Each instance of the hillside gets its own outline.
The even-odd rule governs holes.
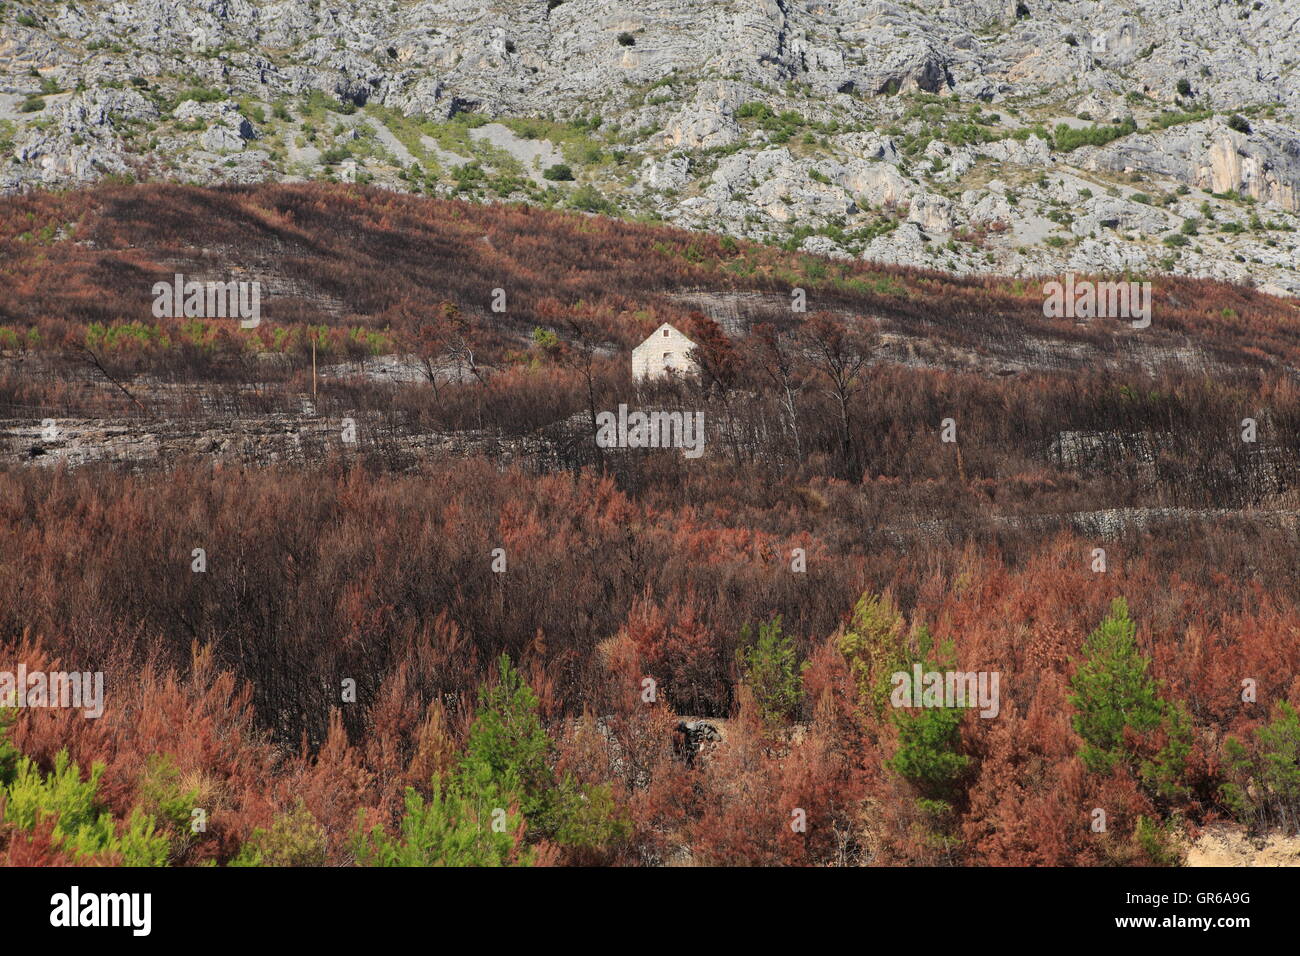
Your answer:
[[[539,324],[561,328],[567,309],[606,317],[613,342],[628,346],[663,320],[704,309],[736,335],[763,321],[790,320],[793,288],[807,290],[807,311],[846,310],[870,316],[901,338],[925,336],[936,349],[960,344],[987,363],[1000,351],[1022,366],[1047,368],[1104,357],[1121,360],[1119,343],[1141,363],[1179,362],[1176,353],[1197,352],[1203,361],[1248,366],[1294,360],[1294,304],[1248,288],[1132,270],[1117,278],[1153,282],[1155,322],[1131,336],[1124,321],[1044,318],[1044,284],[1052,278],[955,277],[936,271],[839,260],[720,237],[518,204],[492,205],[421,199],[363,187],[267,185],[214,190],[163,186],[102,188],[70,193],[37,192],[8,199],[0,212],[0,237],[7,265],[0,275],[0,320],[8,324],[152,322],[153,284],[180,272],[199,280],[235,276],[261,282],[269,328],[305,323],[393,330],[408,312],[454,302],[483,332],[519,343]],[[492,289],[508,291],[507,308],[491,312]]]
[[[976,277],[851,261],[598,215],[427,198],[357,184],[103,185],[82,191],[22,193],[0,203],[0,542],[0,643],[29,672],[65,666],[103,674],[110,693],[97,720],[60,708],[0,712],[0,742],[48,775],[65,748],[76,767],[104,766],[89,788],[115,834],[140,814],[158,828],[147,841],[67,845],[56,831],[0,820],[0,862],[343,864],[1165,865],[1214,855],[1222,831],[1238,844],[1293,825],[1297,806],[1290,780],[1299,674],[1300,315],[1291,301],[1215,281],[1151,274],[1151,321],[1046,317],[1044,280]],[[261,282],[259,321],[155,313],[156,284],[191,280]],[[596,417],[621,406],[699,418],[701,451],[600,442]],[[896,703],[888,682],[917,668],[997,680],[986,707]],[[634,381],[629,350],[666,321],[690,335],[699,374]],[[714,721],[716,739],[687,752],[686,720]],[[482,806],[503,808],[511,826],[486,838]],[[188,829],[190,807],[209,812],[206,831]],[[418,833],[462,835],[454,850]]]
[[[745,2],[551,0],[210,4],[163,0],[140,4],[19,0],[0,7],[0,192],[127,178],[208,184],[353,179],[414,193],[611,212],[838,256],[970,273],[1013,275],[1140,270],[1219,278],[1295,295],[1300,218],[1300,29],[1290,0],[1140,0],[1119,4],[1080,0],[933,0],[908,4]]]

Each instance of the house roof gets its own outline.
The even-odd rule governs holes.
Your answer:
[[[669,329],[693,347],[698,347],[696,343],[670,323],[665,322],[658,327],[637,346],[638,349],[660,336],[665,328]]]

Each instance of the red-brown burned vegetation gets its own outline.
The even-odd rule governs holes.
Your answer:
[[[41,343],[55,349],[83,344],[86,325],[151,321],[152,284],[181,272],[192,278],[261,278],[265,287],[267,323],[248,338],[264,348],[274,342],[277,331],[307,323],[391,330],[397,336],[429,321],[439,302],[456,303],[480,333],[482,347],[493,357],[515,342],[511,335],[583,319],[608,343],[628,348],[664,320],[685,321],[691,308],[671,295],[687,291],[788,294],[795,284],[807,290],[815,309],[851,311],[884,320],[880,330],[923,336],[934,344],[1006,354],[1028,351],[1045,339],[1067,346],[1038,358],[1038,364],[1080,367],[1081,347],[1123,362],[1133,339],[1108,323],[1043,318],[1041,282],[947,276],[941,273],[827,260],[697,233],[512,205],[475,205],[348,187],[274,185],[206,190],[167,184],[9,197],[0,212],[0,323],[25,331],[35,326]],[[1160,277],[1153,292],[1160,321],[1144,339],[1147,348],[1193,347],[1202,359],[1258,366],[1296,364],[1295,307],[1281,300],[1212,281]],[[502,314],[488,313],[493,288],[507,292],[509,308]],[[204,350],[192,349],[188,361],[202,362]],[[185,363],[156,361],[173,371]]]
[[[1260,769],[1296,761],[1285,704],[1300,705],[1300,559],[1294,518],[1300,451],[1297,314],[1288,303],[1214,283],[1158,279],[1151,330],[1042,318],[1039,285],[841,264],[676,231],[520,208],[468,206],[344,188],[279,186],[216,191],[155,186],[9,199],[0,211],[0,321],[30,344],[9,353],[1,386],[11,417],[110,414],[147,426],[150,417],[244,415],[292,408],[311,387],[291,346],[283,363],[256,357],[293,323],[369,330],[430,363],[472,351],[474,374],[391,385],[356,375],[323,385],[318,415],[358,415],[362,441],[295,464],[258,465],[198,456],[138,469],[7,466],[0,474],[0,668],[104,670],[105,716],[25,708],[0,744],[0,786],[6,777],[4,740],[50,773],[62,748],[83,771],[102,763],[97,798],[122,828],[134,809],[158,820],[171,862],[319,863],[413,859],[357,837],[466,797],[474,777],[499,696],[478,698],[480,686],[513,687],[496,662],[507,654],[531,689],[512,698],[545,728],[545,760],[503,797],[513,823],[495,860],[544,863],[902,864],[1128,864],[1176,860],[1180,833],[1228,816],[1254,827],[1295,826],[1300,784]],[[151,323],[149,288],[174,272],[226,278],[234,262],[270,285],[262,328],[193,347],[144,339],[95,356],[141,407],[76,364],[91,324]],[[907,661],[1000,675],[999,715],[961,711],[951,725],[879,705],[880,675]],[[586,422],[617,403],[704,411],[709,451],[596,449]],[[1121,734],[1101,743],[1084,722],[1081,668],[1146,658],[1162,718],[1143,725],[1136,696]],[[634,386],[626,351],[662,321],[673,321],[701,344],[702,381]],[[31,828],[0,822],[0,857],[11,863],[124,860],[120,852],[75,855],[46,822]],[[688,764],[672,747],[678,714],[722,721],[725,739]],[[401,437],[427,430],[494,438],[455,460],[414,453]],[[1133,654],[1084,647],[1122,595],[1136,624]],[[698,311],[707,297],[755,302],[725,335]],[[779,618],[784,650],[754,657],[753,632]],[[176,802],[207,809],[207,830],[190,833]],[[808,289],[808,317],[782,307],[794,285]],[[73,223],[67,239],[41,243],[41,230]],[[489,311],[492,288],[507,289],[507,313]],[[512,436],[536,441],[516,461]],[[959,440],[940,441],[948,417]]]
[[[210,796],[212,828],[181,859],[230,858],[251,833],[303,801],[330,841],[330,860],[345,860],[358,809],[392,819],[405,786],[422,785],[439,747],[453,748],[469,723],[475,689],[496,653],[509,652],[537,690],[563,765],[591,784],[610,784],[636,829],[612,854],[621,860],[666,859],[681,845],[714,862],[951,861],[969,863],[1080,863],[1148,859],[1130,837],[1137,814],[1178,813],[1197,823],[1226,814],[1224,739],[1249,736],[1276,703],[1300,694],[1300,620],[1282,567],[1265,568],[1277,588],[1263,587],[1238,563],[1289,548],[1291,534],[1258,534],[1246,543],[1228,529],[1198,529],[1183,545],[1139,535],[1111,543],[1107,574],[1090,572],[1092,541],[1069,535],[955,547],[942,540],[892,547],[833,509],[732,503],[726,523],[652,494],[637,502],[594,475],[531,477],[477,463],[398,478],[347,470],[315,474],[187,468],[144,476],[24,471],[3,476],[3,573],[9,594],[0,623],[12,651],[32,669],[105,670],[109,706],[99,721],[57,711],[23,710],[14,738],[19,750],[46,764],[65,746],[82,768],[103,761],[106,804],[123,818],[137,804],[148,755],[168,754],[184,778]],[[908,615],[954,643],[960,669],[1001,672],[1001,713],[992,721],[966,716],[959,746],[972,761],[944,844],[924,837],[910,785],[884,768],[897,743],[891,722],[860,706],[841,637],[858,594],[889,589]],[[1117,593],[1133,601],[1140,644],[1169,697],[1186,702],[1195,729],[1183,796],[1170,806],[1143,792],[1126,767],[1104,776],[1084,773],[1065,698],[1074,657]],[[765,725],[743,689],[735,658],[741,622],[767,621],[776,612],[806,661],[796,724]],[[725,743],[692,770],[670,759],[670,710],[731,717]],[[643,676],[655,676],[663,696],[655,707],[641,700]],[[790,573],[788,556],[795,545],[808,549],[808,573]],[[1109,837],[1088,830],[1096,806],[1108,808]],[[796,806],[809,815],[806,835],[785,825]],[[1243,677],[1258,681],[1257,704],[1239,700]],[[342,679],[357,681],[357,704],[339,702]],[[504,575],[489,570],[493,546],[510,556]],[[191,572],[191,548],[207,549],[207,572]],[[856,492],[832,484],[823,493],[842,501]]]

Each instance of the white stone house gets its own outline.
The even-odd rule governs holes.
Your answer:
[[[632,372],[635,381],[650,380],[662,378],[673,372],[683,375],[696,372],[697,367],[690,357],[696,344],[670,324],[664,323],[632,351]]]

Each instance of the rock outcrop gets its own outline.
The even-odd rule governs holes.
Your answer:
[[[796,240],[803,249],[833,256],[871,256],[954,271],[1040,272],[1134,264],[1180,273],[1235,277],[1289,293],[1300,292],[1300,30],[1288,0],[1226,5],[1212,0],[1145,0],[1118,10],[1087,0],[1021,5],[995,0],[934,0],[920,5],[862,0],[794,4],[773,0],[735,5],[659,0],[637,5],[593,0],[420,0],[414,3],[350,0],[324,5],[176,0],[36,4],[19,1],[0,8],[0,191],[89,183],[106,176],[140,175],[203,182],[342,177],[439,195],[565,203],[590,211],[633,214],[760,240]],[[465,135],[490,119],[510,128],[486,138]]]

